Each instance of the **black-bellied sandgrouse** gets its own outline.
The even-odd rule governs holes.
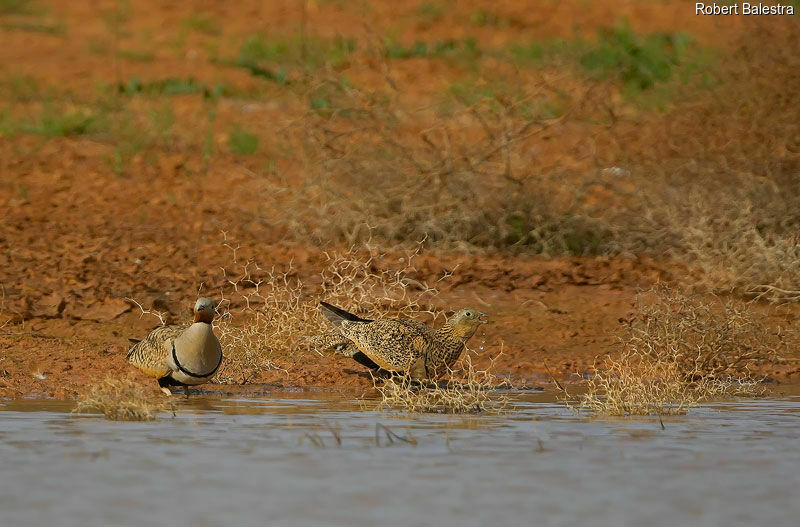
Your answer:
[[[156,328],[129,350],[127,360],[147,375],[156,378],[163,392],[170,395],[169,386],[182,386],[188,396],[188,386],[206,383],[218,370],[223,358],[221,345],[213,331],[212,325],[215,309],[213,301],[207,298],[197,299],[194,309],[194,323],[190,325],[173,325]]]
[[[324,335],[314,338],[312,342],[316,345],[350,357],[368,368],[408,374],[414,379],[436,379],[448,371],[460,357],[466,343],[485,320],[486,315],[474,309],[462,309],[454,314],[442,327],[437,330],[419,321],[403,319],[365,319],[325,302],[320,302],[322,312],[337,329],[337,333]]]

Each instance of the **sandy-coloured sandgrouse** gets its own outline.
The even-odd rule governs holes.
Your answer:
[[[182,386],[188,396],[188,386],[202,384],[208,382],[218,369],[223,359],[221,345],[213,331],[212,325],[215,309],[214,302],[208,298],[197,299],[194,309],[194,322],[190,325],[174,325],[158,327],[131,348],[127,356],[128,361],[147,375],[156,378],[163,392],[170,395],[169,386]]]
[[[312,342],[325,349],[330,349],[352,358],[368,368],[408,374],[415,379],[437,379],[451,368],[459,358],[467,341],[471,338],[481,324],[485,323],[485,314],[470,308],[459,310],[438,330],[418,321],[405,319],[365,319],[325,302],[320,302],[322,312],[336,328],[338,332],[317,337]]]

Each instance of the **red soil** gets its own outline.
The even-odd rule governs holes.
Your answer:
[[[283,269],[291,262],[298,276],[307,279],[317,274],[326,259],[319,249],[280,244],[281,231],[259,219],[261,184],[249,171],[248,163],[223,153],[213,158],[204,177],[200,152],[168,148],[150,157],[134,154],[123,177],[109,168],[115,145],[86,138],[45,138],[26,135],[0,138],[0,286],[0,397],[73,397],[82,386],[110,375],[126,375],[134,369],[124,360],[129,337],[140,337],[153,327],[125,298],[160,307],[174,318],[195,299],[200,283],[213,292],[221,282],[219,267],[230,263],[230,250],[222,246],[220,231],[226,231],[260,262]],[[642,258],[592,259],[551,259],[484,254],[450,254],[433,251],[423,255],[418,263],[418,279],[433,281],[446,269],[458,268],[454,278],[437,299],[443,308],[473,305],[491,314],[491,324],[470,343],[476,349],[486,340],[478,365],[502,350],[495,372],[521,382],[548,381],[547,366],[558,376],[585,373],[596,356],[615,351],[615,334],[631,312],[638,287],[671,278],[675,268]],[[180,54],[170,45],[191,10],[205,10],[224,22],[220,55],[236,54],[235,36],[299,26],[302,13],[282,2],[217,2],[196,0],[188,4],[138,0],[119,40],[119,48],[153,48],[156,58],[149,62],[122,61],[87,51],[92,38],[109,39],[103,14],[119,2],[56,2],[47,16],[66,23],[67,36],[4,30],[0,61],[7,73],[33,76],[44,88],[55,87],[79,95],[93,92],[98,82],[113,83],[131,78],[190,77],[213,83],[221,77],[243,90],[261,81],[236,68],[223,68],[204,60],[207,48],[195,33],[189,34]],[[445,13],[434,23],[420,20],[415,7],[393,2],[374,3],[366,15],[339,2],[308,2],[307,30],[323,36],[341,34],[365,40],[393,32],[402,42],[464,37],[465,17],[479,8],[498,11],[509,22],[501,29],[477,26],[469,33],[498,46],[513,40],[569,36],[576,26],[585,30],[612,25],[625,15],[642,30],[690,30],[704,42],[722,43],[740,21],[726,18],[723,29],[680,2],[646,3],[634,0],[619,2],[548,2],[533,10],[528,2],[482,2]],[[360,366],[344,358],[306,352],[277,362],[285,371],[265,371],[255,382],[291,388],[362,389],[371,385]],[[411,100],[434,90],[449,73],[448,66],[431,60],[422,84],[418,62],[395,63],[391,74],[404,84],[403,97]],[[358,83],[385,82],[379,64],[352,65],[351,77]],[[197,97],[177,97],[171,101],[178,123],[203,105]],[[800,313],[797,308],[787,308],[773,315],[790,325]],[[782,377],[798,373],[791,363],[764,372]],[[274,123],[292,109],[267,108]],[[220,391],[252,389],[208,384],[205,389]],[[293,161],[278,158],[277,169],[291,171]]]

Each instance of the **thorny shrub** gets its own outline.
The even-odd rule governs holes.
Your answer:
[[[677,358],[663,357],[657,360],[633,350],[625,350],[618,358],[606,357],[594,367],[594,374],[586,381],[586,392],[573,399],[568,398],[567,405],[575,411],[587,410],[595,414],[615,416],[636,415],[683,415],[704,401],[717,397],[736,395],[756,395],[762,393],[763,389],[758,379],[751,377],[731,377],[688,376]]]
[[[797,143],[800,123],[795,102],[786,95],[800,88],[799,58],[787,50],[796,48],[799,36],[791,24],[755,24],[730,45],[737,60],[723,61],[690,82],[669,84],[673,100],[660,112],[640,113],[623,97],[616,97],[614,83],[575,79],[543,69],[501,72],[520,77],[510,87],[486,83],[457,91],[446,112],[413,111],[382,92],[355,88],[323,75],[314,79],[313,90],[324,90],[331,109],[328,113],[311,110],[288,131],[303,157],[302,185],[277,184],[263,209],[274,211],[273,223],[283,225],[288,238],[322,245],[333,240],[353,244],[373,236],[382,243],[404,243],[427,236],[427,243],[459,250],[497,250],[546,254],[646,254],[688,266],[693,286],[712,292],[733,292],[780,302],[800,300],[800,256]]]
[[[364,317],[395,316],[410,317],[425,313],[434,321],[438,314],[430,302],[438,293],[436,288],[413,279],[415,258],[421,250],[419,246],[406,252],[399,266],[391,270],[379,267],[374,261],[382,255],[369,248],[326,253],[327,259],[316,285],[304,284],[289,267],[287,271],[264,270],[251,260],[240,261],[237,248],[229,245],[233,254],[233,269],[222,269],[226,280],[221,289],[220,313],[215,328],[223,346],[225,359],[215,379],[220,383],[246,383],[252,381],[262,370],[278,368],[277,360],[288,358],[308,344],[306,337],[329,332],[331,328],[319,311],[319,300],[325,300]],[[446,279],[451,275],[446,272],[440,280]]]
[[[497,389],[510,387],[509,381],[497,378],[492,372],[496,356],[491,362],[490,366],[482,370],[477,369],[473,364],[467,349],[456,368],[447,373],[441,381],[430,381],[419,383],[412,381],[407,374],[382,378],[373,377],[374,387],[378,396],[378,400],[368,399],[361,400],[365,408],[381,410],[397,410],[412,413],[435,413],[456,414],[490,412],[499,413],[507,409],[513,400],[509,395],[500,393]]]
[[[613,415],[683,414],[701,402],[718,397],[734,395],[756,395],[763,392],[762,380],[749,372],[753,365],[780,360],[779,350],[785,346],[782,328],[769,328],[741,303],[729,302],[720,308],[661,285],[640,295],[636,315],[621,340],[621,353],[617,356],[606,356],[595,365],[593,375],[586,381],[586,392],[575,399],[567,398],[567,405],[576,410],[586,409],[598,414]]]
[[[135,421],[148,421],[157,419],[159,413],[170,412],[174,414],[175,410],[173,404],[161,397],[154,396],[151,392],[131,379],[127,378],[120,379],[108,377],[97,383],[91,384],[79,395],[76,407],[73,411],[77,413],[94,412],[101,412],[108,420]]]

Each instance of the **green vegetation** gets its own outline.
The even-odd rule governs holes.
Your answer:
[[[349,57],[356,49],[356,40],[339,37],[332,39],[296,36],[285,38],[267,39],[262,35],[254,35],[247,38],[241,46],[236,58],[232,63],[248,70],[254,75],[282,84],[286,83],[289,71],[297,68],[314,70],[322,67],[338,69],[347,63]]]
[[[44,90],[40,87],[38,81],[30,75],[12,74],[0,81],[0,94],[12,101],[19,102],[26,102],[44,99],[47,95]]]
[[[167,142],[176,122],[176,118],[172,106],[167,102],[149,110],[148,115],[150,123],[150,128],[157,141],[163,144]]]
[[[117,36],[124,34],[123,26],[130,21],[133,14],[133,9],[130,0],[116,0],[113,8],[101,11],[101,17],[105,25],[108,32]]]
[[[430,58],[447,58],[451,59],[456,58],[476,60],[481,57],[481,52],[475,39],[471,38],[461,40],[449,40],[430,42],[416,41],[407,47],[393,39],[386,39],[385,43],[386,57],[394,59],[405,59],[417,57]]]
[[[0,14],[8,14],[27,15],[34,14],[36,10],[31,0],[0,0]]]
[[[287,238],[317,244],[362,242],[367,232],[381,243],[400,244],[424,238],[443,247],[548,254],[647,254],[661,259],[676,256],[695,268],[709,287],[797,297],[797,233],[796,178],[788,177],[796,133],[791,106],[775,93],[793,93],[794,50],[797,38],[787,30],[770,40],[739,34],[741,50],[713,58],[692,36],[680,33],[643,33],[625,22],[593,34],[490,47],[491,33],[518,34],[518,23],[499,8],[463,9],[435,0],[411,7],[412,25],[445,17],[475,32],[476,38],[434,40],[426,32],[408,33],[390,25],[364,41],[314,34],[315,26],[287,27],[284,34],[226,35],[213,15],[184,12],[159,42],[180,32],[192,45],[200,79],[179,72],[163,78],[172,57],[143,30],[129,1],[111,2],[103,15],[108,32],[78,40],[78,52],[102,54],[113,66],[102,72],[108,89],[98,97],[72,78],[62,90],[43,67],[32,76],[10,74],[0,80],[0,131],[6,137],[31,133],[43,137],[88,136],[113,148],[106,153],[115,172],[123,174],[133,158],[150,163],[163,153],[202,157],[206,173],[218,148],[226,155],[257,155],[247,163],[261,167],[265,161],[304,169],[291,177],[308,178],[303,184],[266,198],[265,212]],[[0,0],[3,22],[41,23],[31,1]],[[277,116],[287,125],[254,130],[232,125],[241,106],[270,118]],[[242,68],[273,83],[257,82],[230,67]],[[774,79],[781,79],[781,90],[765,87]],[[766,46],[776,58],[773,62],[763,60]],[[724,80],[726,96],[713,91]],[[425,59],[442,62],[419,67]]]
[[[91,132],[97,121],[97,117],[90,109],[70,109],[58,110],[46,104],[40,116],[23,127],[23,132],[33,134],[49,137],[81,135]]]
[[[217,18],[209,14],[201,13],[193,13],[185,18],[182,22],[182,27],[188,30],[194,31],[209,36],[219,36],[222,32],[222,28]]]
[[[417,9],[418,16],[428,23],[432,23],[441,19],[444,13],[444,8],[438,4],[431,2],[423,2]]]
[[[54,35],[64,35],[66,32],[66,27],[63,23],[29,20],[13,20],[11,21],[0,21],[0,29],[7,30],[16,30],[36,33],[40,33]]]
[[[673,79],[678,71],[683,71],[682,82],[689,80],[684,72],[695,72],[698,66],[707,60],[707,56],[693,46],[690,36],[680,33],[655,33],[644,35],[638,34],[624,21],[614,28],[601,30],[594,41],[578,36],[571,40],[559,39],[512,46],[510,51],[514,61],[521,65],[540,65],[546,63],[578,64],[591,74],[601,79],[617,79],[623,83],[627,95],[635,95],[668,82]]]
[[[252,155],[257,151],[259,139],[257,135],[249,132],[238,126],[236,126],[230,131],[228,139],[228,144],[232,152],[238,155]]]
[[[132,77],[128,82],[119,86],[117,91],[126,95],[130,95],[141,94],[151,96],[175,96],[180,95],[203,94],[210,97],[211,92],[225,92],[225,86],[220,84],[211,87],[192,78],[168,78],[144,82],[137,77]]]
[[[644,36],[637,35],[626,23],[611,30],[605,30],[600,33],[596,44],[582,55],[580,60],[582,65],[589,70],[605,77],[616,76],[623,82],[628,90],[635,91],[648,89],[658,83],[670,80],[676,68],[686,57],[690,40],[685,34],[652,34]]]
[[[509,26],[510,22],[508,18],[502,16],[487,10],[479,9],[470,14],[470,23],[477,26],[484,27],[505,28]]]
[[[48,138],[81,135],[87,134],[96,130],[99,123],[98,117],[92,109],[84,108],[68,108],[46,103],[36,115],[30,118],[15,118],[7,108],[0,115],[0,132],[7,136],[21,134],[40,135]]]
[[[570,40],[561,39],[512,45],[504,49],[482,49],[474,38],[430,42],[418,41],[405,45],[391,38],[385,40],[385,54],[389,59],[436,58],[459,63],[474,71],[481,71],[480,59],[486,57],[511,61],[519,66],[534,67],[550,64],[571,67],[577,67],[599,79],[616,79],[623,83],[626,94],[633,96],[667,83],[677,77],[683,82],[687,82],[690,74],[697,73],[701,66],[706,65],[709,56],[692,44],[689,36],[679,33],[672,34],[658,33],[639,35],[627,23],[621,23],[614,28],[599,31],[595,40],[588,40],[579,35]],[[474,17],[477,25],[501,23],[482,11]]]
[[[87,48],[90,53],[96,55],[105,55],[108,53],[110,46],[108,41],[104,39],[95,37],[90,37],[87,44]]]

